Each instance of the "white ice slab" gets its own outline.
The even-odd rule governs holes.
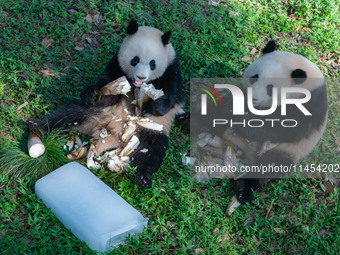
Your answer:
[[[81,240],[87,243],[91,249],[101,252],[109,251],[116,247],[124,242],[126,236],[141,233],[143,229],[147,227],[147,221],[141,214],[86,168],[75,162],[71,162],[59,168],[36,182],[35,187],[36,194],[43,202],[70,231]]]

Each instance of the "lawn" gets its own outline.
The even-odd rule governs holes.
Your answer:
[[[275,39],[281,49],[301,54],[317,64],[327,78],[339,79],[340,51],[340,10],[337,0],[293,1],[257,1],[251,0],[214,2],[202,1],[98,1],[52,1],[24,0],[10,1],[0,0],[0,204],[0,254],[95,254],[66,229],[34,194],[34,183],[36,178],[67,162],[62,146],[68,138],[54,134],[44,138],[50,149],[48,156],[33,160],[27,158],[25,150],[27,135],[25,121],[29,118],[39,118],[59,106],[79,96],[82,87],[95,81],[124,38],[126,24],[132,18],[137,19],[139,23],[156,27],[163,31],[172,30],[171,40],[181,62],[181,68],[187,92],[189,88],[190,78],[199,78],[239,76],[246,67],[257,58],[268,40]],[[123,175],[103,169],[93,171],[96,175],[149,219],[148,229],[137,238],[128,239],[125,245],[114,250],[112,254],[330,254],[338,254],[340,246],[340,215],[339,182],[313,179],[283,180],[269,184],[257,193],[252,203],[240,207],[230,216],[225,217],[225,211],[235,190],[234,184],[228,180],[211,180],[205,184],[194,182],[190,175],[189,167],[181,164],[181,153],[189,149],[189,137],[180,127],[173,125],[170,147],[160,170],[154,175],[152,189],[143,189],[136,185],[133,170]],[[339,163],[340,144],[339,83],[331,81],[328,85],[329,117],[327,129],[322,139],[312,153],[300,163]],[[33,164],[41,166],[41,172],[21,174]]]

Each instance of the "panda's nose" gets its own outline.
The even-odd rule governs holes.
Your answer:
[[[146,78],[147,77],[137,76],[137,78],[141,80],[145,80]]]

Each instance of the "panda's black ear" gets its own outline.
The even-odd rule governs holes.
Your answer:
[[[127,29],[126,31],[128,35],[131,35],[137,32],[138,30],[138,24],[136,20],[130,20],[128,24]]]
[[[169,42],[171,34],[171,31],[168,31],[162,35],[161,38],[163,45],[166,46]]]
[[[279,46],[276,44],[274,40],[271,40],[271,42],[270,40],[262,51],[263,54],[269,53],[274,51],[278,49]]]
[[[294,80],[295,84],[301,84],[307,79],[307,75],[305,71],[301,69],[295,69],[291,74],[291,78]]]

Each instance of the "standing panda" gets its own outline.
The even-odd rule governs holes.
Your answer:
[[[107,150],[124,146],[121,135],[135,109],[133,104],[135,87],[126,95],[106,95],[98,96],[98,91],[104,86],[120,77],[125,76],[131,84],[152,83],[156,90],[162,89],[164,95],[155,100],[149,100],[145,106],[145,111],[149,114],[148,119],[162,126],[162,130],[153,130],[138,126],[136,132],[140,142],[137,149],[131,155],[131,166],[137,166],[136,175],[137,183],[143,187],[151,187],[151,176],[160,166],[168,146],[170,127],[178,113],[181,112],[185,99],[184,90],[181,75],[179,61],[172,45],[169,41],[171,32],[162,33],[159,29],[145,26],[139,27],[136,21],[130,20],[127,29],[127,35],[117,53],[109,62],[95,85],[84,88],[81,94],[81,99],[70,104],[64,106],[39,121],[35,120],[28,120],[27,126],[30,131],[37,132],[47,132],[51,129],[58,128],[67,128],[92,137],[98,154]],[[104,127],[108,131],[104,139],[101,133]]]
[[[317,66],[303,56],[283,51],[276,51],[277,47],[274,41],[270,41],[263,50],[263,55],[251,64],[244,72],[243,76],[246,87],[252,87],[253,93],[252,103],[255,108],[259,110],[269,109],[272,105],[273,88],[278,88],[278,106],[272,114],[264,116],[255,115],[249,111],[247,104],[245,106],[245,111],[246,115],[236,115],[232,116],[230,111],[228,111],[229,118],[236,122],[240,122],[244,120],[259,119],[264,121],[265,125],[261,127],[252,127],[240,125],[236,125],[231,129],[225,131],[223,137],[225,141],[228,141],[237,146],[244,151],[251,165],[283,165],[288,166],[296,164],[300,159],[310,153],[320,139],[326,127],[328,111],[328,107],[325,80],[321,72]],[[311,96],[310,100],[302,105],[312,114],[310,115],[304,115],[294,104],[287,104],[286,115],[281,116],[280,93],[280,87],[304,88],[310,91]],[[252,200],[253,195],[253,191],[257,189],[271,179],[253,179],[251,175],[247,175],[243,178],[237,180],[237,197],[240,203],[245,203]],[[271,122],[265,121],[265,119],[284,119],[295,119],[298,124],[294,127],[284,127],[278,124],[273,127]],[[301,93],[291,93],[287,95],[287,99],[305,97]]]

